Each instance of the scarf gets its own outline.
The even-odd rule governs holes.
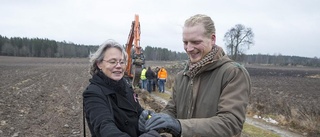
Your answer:
[[[123,78],[118,81],[114,81],[116,80],[111,79],[105,75],[102,71],[99,71],[97,75],[103,79],[104,83],[105,86],[112,90],[113,90],[118,93],[122,95],[125,95],[126,93],[126,84],[124,80],[124,78]]]
[[[217,46],[213,46],[212,50],[205,56],[199,61],[195,63],[191,63],[190,59],[189,57],[189,62],[188,67],[189,65],[189,71],[187,72],[187,76],[188,75],[192,78],[197,74],[202,67],[213,62],[214,61],[214,57],[218,51],[218,47]]]

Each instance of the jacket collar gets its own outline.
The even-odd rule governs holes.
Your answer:
[[[127,93],[132,90],[131,89],[128,84],[125,78],[120,79],[122,80],[116,81],[115,81],[106,76],[103,72],[101,72],[101,71],[96,74],[90,80],[91,83],[98,85],[101,89],[104,95],[109,96],[115,103],[118,107],[124,109],[137,112],[137,111],[133,104],[129,100],[131,97],[133,100],[132,95],[134,92]]]
[[[190,69],[191,63],[188,62],[187,65],[184,70],[184,75],[186,75],[190,77],[193,77],[200,73],[205,72],[203,71],[208,71],[213,70],[220,67],[221,66],[226,63],[232,61],[225,53],[222,48],[216,45],[215,46],[217,51],[214,54],[210,60],[210,61],[207,62],[203,60],[208,60],[208,58],[204,59],[201,59],[200,62],[205,62],[203,63],[198,63],[201,64],[196,72],[191,72]],[[210,52],[214,52],[214,47],[213,50]]]
[[[88,80],[92,83],[100,86],[101,87],[109,89],[110,90],[103,90],[103,93],[107,95],[113,93],[117,92],[118,93],[122,95],[125,95],[126,93],[126,83],[124,79],[125,78],[123,78],[118,81],[113,80],[108,77],[101,71],[99,71],[99,72],[94,75],[93,75],[92,79]]]

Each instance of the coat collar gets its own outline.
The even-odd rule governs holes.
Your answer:
[[[191,72],[190,69],[190,65],[191,65],[188,61],[187,65],[184,70],[183,74],[189,76],[189,77],[193,77],[205,71],[208,71],[213,70],[220,67],[221,66],[226,63],[232,61],[225,53],[222,48],[216,45],[215,46],[217,51],[215,52],[213,56],[209,56],[213,58],[209,60],[211,61],[209,62],[204,62],[203,60],[199,61],[201,62],[201,61],[205,63],[200,64],[199,69],[195,72]],[[213,52],[212,50],[211,52]],[[208,60],[207,58],[206,60]]]
[[[101,71],[94,75],[92,79],[90,79],[90,82],[99,86],[105,96],[109,96],[118,107],[124,109],[137,112],[137,111],[133,104],[132,104],[134,101],[134,93],[127,82],[125,78],[120,79],[122,80],[116,81],[115,81],[106,76],[103,72],[101,72]]]

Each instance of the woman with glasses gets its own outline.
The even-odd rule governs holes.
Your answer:
[[[90,83],[83,93],[84,112],[92,137],[106,137],[108,136],[115,137],[119,136],[124,137],[152,136],[156,137],[160,136],[155,130],[145,133],[143,133],[144,129],[144,125],[138,126],[139,118],[141,113],[145,114],[152,113],[148,110],[144,110],[139,104],[137,94],[133,90],[130,83],[123,77],[125,72],[127,59],[128,59],[126,52],[121,45],[113,40],[108,40],[100,46],[90,59],[91,64],[90,73],[92,77],[89,81]]]

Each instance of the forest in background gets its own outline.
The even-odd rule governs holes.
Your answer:
[[[61,58],[83,58],[87,57],[97,49],[99,45],[89,45],[75,44],[71,42],[62,41],[62,42],[47,39],[39,38],[25,38],[15,37],[9,38],[0,35],[0,56],[10,56],[33,57],[48,57],[52,58],[56,57]],[[305,66],[320,67],[320,59],[316,57],[312,58],[295,56],[290,56],[278,54],[279,55],[270,55],[256,54],[250,55],[242,54],[237,61],[247,64],[266,64],[284,66]],[[166,48],[153,47],[149,45],[142,50],[146,60],[153,61],[169,61],[182,60],[186,60],[189,58],[185,52],[178,52],[169,50]]]
[[[71,42],[65,42],[67,41],[60,42],[53,40],[37,38],[24,38],[16,37],[8,38],[0,35],[0,55],[5,56],[9,56],[32,57],[48,57],[52,58],[56,57],[61,58],[83,58],[88,57],[98,49],[99,45],[85,45],[75,44]],[[177,60],[185,60],[188,58],[186,53],[172,51],[165,48],[160,48],[156,47],[146,46],[144,53],[146,60],[172,61]]]

